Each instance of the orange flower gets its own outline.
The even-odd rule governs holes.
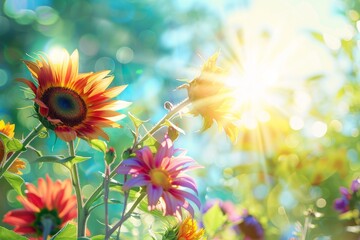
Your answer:
[[[6,123],[2,120],[0,120],[0,133],[4,134],[5,135],[9,138],[13,138],[14,136],[15,124]],[[18,169],[24,169],[25,167],[25,162],[19,159],[16,159],[13,163],[8,170],[9,171],[20,175],[23,173]],[[6,155],[6,150],[3,142],[0,138],[0,164],[2,164]]]
[[[177,237],[177,240],[199,240],[203,238],[205,232],[204,229],[200,229],[199,231],[197,225],[196,220],[195,220],[189,217],[187,217],[179,226]]]
[[[204,119],[203,130],[205,130],[212,126],[213,122],[216,122],[220,128],[223,128],[230,139],[235,143],[238,133],[238,129],[233,122],[238,119],[233,108],[235,105],[235,99],[232,95],[232,90],[221,80],[224,76],[224,70],[215,65],[219,54],[216,53],[206,61],[202,69],[200,76],[191,81],[186,87],[188,91],[189,100],[190,100],[193,106],[193,115],[201,115]]]
[[[77,217],[76,202],[76,197],[71,192],[71,181],[68,179],[64,181],[58,180],[54,183],[47,174],[46,179],[40,178],[38,180],[38,188],[32,184],[27,184],[26,189],[27,187],[26,197],[18,196],[18,199],[24,207],[23,209],[18,209],[8,212],[4,217],[3,222],[15,226],[14,231],[20,234],[28,234],[39,239],[43,239],[43,234],[47,231],[49,235],[53,235],[57,232],[69,221]]]
[[[192,219],[189,215],[187,218],[178,224],[174,226],[169,228],[164,234],[162,238],[164,240],[194,240],[207,239],[204,237],[205,231],[203,228],[199,229],[198,228],[196,220]]]
[[[101,129],[104,127],[122,127],[114,121],[122,119],[125,116],[115,111],[123,108],[130,104],[120,100],[110,100],[122,92],[126,86],[119,86],[107,89],[113,80],[113,76],[108,76],[110,71],[104,71],[93,73],[78,74],[78,53],[76,49],[71,56],[64,50],[54,60],[46,56],[39,56],[39,60],[33,61],[24,61],[36,81],[36,84],[26,79],[18,79],[29,86],[35,95],[34,101],[36,110],[40,120],[47,128],[54,130],[58,137],[65,141],[71,141],[78,137],[86,139],[95,139],[101,136],[105,139],[109,139],[107,134]]]

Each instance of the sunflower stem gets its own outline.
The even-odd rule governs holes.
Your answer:
[[[124,215],[122,217],[115,225],[106,232],[105,239],[109,239],[112,234],[117,230],[115,229],[119,229],[120,232],[120,230],[122,225],[131,215],[138,205],[143,199],[146,195],[146,192],[142,192],[141,194],[134,203],[127,213]],[[124,207],[125,209],[125,206]]]
[[[79,178],[78,169],[76,164],[73,164],[71,170],[71,174],[73,186],[75,190],[77,200],[77,204],[78,216],[77,215],[78,221],[78,237],[86,236],[85,235],[85,231],[86,219],[83,204],[81,192],[81,188]],[[70,140],[69,145],[69,150],[70,156],[75,156],[74,142]]]
[[[24,150],[23,149],[27,148],[30,143],[36,138],[43,127],[43,126],[41,123],[33,129],[24,139],[22,142],[23,146],[23,148],[13,153],[12,154],[1,169],[0,174],[0,178],[2,177],[5,172],[9,169],[14,161],[21,155]]]
[[[137,146],[141,144],[161,128],[166,121],[171,119],[177,114],[180,112],[187,106],[191,103],[188,97],[181,102],[172,108],[154,127],[135,144],[134,145],[132,151],[134,151]],[[92,194],[86,201],[84,205],[84,211],[88,211],[88,210],[96,199],[97,199],[102,192],[104,188],[104,182],[102,182],[102,183]],[[117,168],[120,166],[121,162],[116,166],[113,169],[110,173],[109,178],[110,179],[115,176]],[[85,218],[83,224],[85,224],[85,222],[88,216],[89,215],[85,214]]]

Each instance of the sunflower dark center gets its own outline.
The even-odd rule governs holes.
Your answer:
[[[49,235],[53,235],[59,231],[62,221],[58,215],[58,214],[57,210],[49,210],[45,208],[40,211],[41,212],[36,213],[36,218],[33,224],[33,226],[38,234],[38,235],[42,235],[44,231],[48,231]]]
[[[74,91],[73,90],[61,87],[51,87],[45,91],[40,100],[49,108],[48,116],[54,119],[58,119],[62,121],[65,125],[70,126],[75,126],[81,123],[86,117],[87,111],[87,107],[84,101],[79,94]]]

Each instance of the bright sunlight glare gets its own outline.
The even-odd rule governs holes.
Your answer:
[[[49,52],[48,57],[49,55],[49,59],[51,59],[53,63],[61,63],[66,55],[66,54],[63,50],[63,48],[59,47],[53,47]]]

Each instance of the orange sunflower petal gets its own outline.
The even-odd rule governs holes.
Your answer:
[[[67,142],[73,141],[77,137],[77,133],[71,127],[63,126],[57,126],[54,131],[56,131],[55,132],[59,138]]]

